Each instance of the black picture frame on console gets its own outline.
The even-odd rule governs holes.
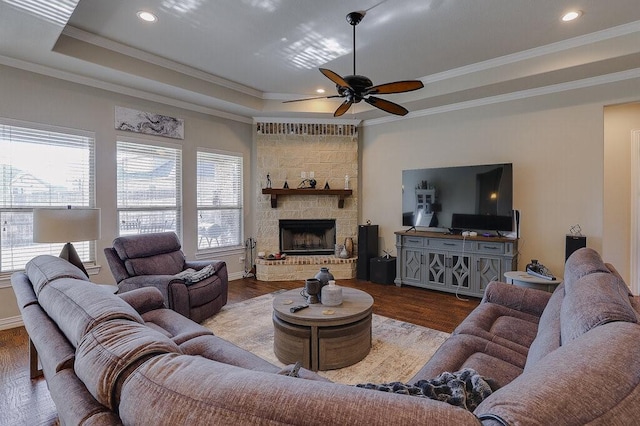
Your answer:
[[[514,232],[513,191],[513,163],[497,163],[460,166],[440,167],[406,170],[402,171],[402,225],[436,231],[457,233],[468,230],[491,232],[498,234]]]

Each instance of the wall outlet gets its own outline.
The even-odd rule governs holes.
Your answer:
[[[239,263],[241,264],[245,262],[245,258],[246,257],[242,256],[240,257],[239,258]]]

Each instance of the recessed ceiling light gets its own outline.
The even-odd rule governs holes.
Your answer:
[[[562,16],[562,21],[567,22],[572,21],[582,16],[583,12],[579,10],[575,11],[571,11]]]
[[[149,22],[155,22],[158,20],[157,16],[150,12],[144,11],[138,11],[137,14],[138,18],[144,21]]]
[[[321,89],[317,89],[316,91],[318,94],[322,94],[325,93],[325,89],[319,88]]]

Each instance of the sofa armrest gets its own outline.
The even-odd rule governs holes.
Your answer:
[[[164,300],[161,292],[156,287],[145,287],[118,294],[121,298],[135,309],[141,315],[152,310],[164,308]]]
[[[549,300],[552,293],[541,290],[523,287],[496,281],[492,281],[486,288],[482,303],[493,303],[498,304],[523,312],[529,313],[537,316],[541,315]]]
[[[104,253],[108,264],[113,276],[117,283],[131,276],[128,273],[124,264],[113,247],[108,247],[104,249]]]

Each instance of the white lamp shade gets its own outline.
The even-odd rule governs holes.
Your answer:
[[[53,243],[72,242],[96,240],[100,238],[100,209],[96,208],[36,208],[33,210],[34,218],[34,225],[33,238],[34,242],[43,243]]]

